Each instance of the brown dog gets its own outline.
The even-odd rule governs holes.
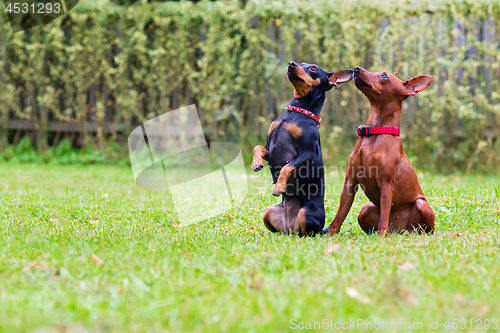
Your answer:
[[[416,173],[403,148],[402,142],[399,136],[402,108],[402,101],[428,88],[434,80],[434,76],[422,75],[403,82],[394,75],[387,73],[372,73],[356,65],[354,72],[354,84],[369,100],[371,107],[371,111],[365,126],[359,126],[358,131],[359,138],[352,153],[348,158],[346,177],[337,214],[329,229],[329,237],[338,232],[352,205],[357,189],[360,185],[371,202],[363,207],[358,217],[358,221],[362,229],[367,233],[376,231],[380,234],[384,234],[390,231],[416,230],[420,232],[434,232],[435,216],[427,201],[419,184]]]

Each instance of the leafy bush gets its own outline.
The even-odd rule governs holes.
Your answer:
[[[42,155],[42,159],[45,163],[49,163],[53,160],[54,156],[54,155],[51,149],[47,149]]]
[[[37,156],[37,155],[33,149],[30,138],[26,137],[21,139],[17,145],[15,146],[15,150],[14,150],[16,158],[21,162],[32,162],[36,160]]]
[[[9,146],[3,151],[2,156],[5,161],[10,161],[15,155],[14,148],[13,150],[12,146]]]
[[[72,162],[76,162],[76,153],[73,151],[71,141],[67,140],[69,139],[63,139],[56,148],[55,151],[54,156],[55,154],[55,159],[61,164],[71,164]]]
[[[446,172],[496,169],[500,162],[500,73],[499,42],[494,31],[500,31],[500,4],[494,0],[445,0],[427,1],[365,0],[343,1],[319,0],[312,6],[306,0],[250,1],[243,7],[239,1],[191,2],[136,2],[129,7],[89,0],[82,2],[64,18],[25,32],[13,34],[6,22],[0,23],[0,79],[4,84],[5,93],[0,96],[0,114],[13,113],[17,117],[45,124],[49,118],[64,122],[79,123],[84,132],[90,122],[104,130],[108,121],[116,125],[109,140],[123,142],[133,126],[178,106],[196,102],[203,124],[210,133],[212,141],[225,136],[249,148],[263,141],[270,121],[282,113],[292,94],[292,88],[283,73],[288,60],[313,62],[330,71],[359,65],[374,71],[399,71],[399,78],[407,79],[420,74],[432,74],[437,78],[430,89],[405,102],[402,123],[403,138],[408,151],[412,151],[418,165]],[[334,127],[341,128],[345,136],[354,136],[354,126],[363,124],[369,113],[369,101],[351,84],[346,84],[328,94],[322,115],[323,125],[320,131],[327,138]],[[26,106],[42,101],[38,117],[34,118],[32,109],[18,104],[26,97]],[[340,152],[337,141],[331,141],[331,152]],[[106,144],[102,154],[118,152]],[[97,105],[86,106],[90,93]],[[58,158],[71,161],[71,153]],[[329,160],[336,156],[324,155]]]

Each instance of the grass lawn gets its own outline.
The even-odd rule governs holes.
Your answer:
[[[438,322],[438,331],[457,331],[443,327],[448,319],[455,319],[460,332],[482,327],[482,331],[498,331],[500,327],[500,197],[500,179],[493,177],[466,177],[421,175],[421,184],[437,216],[435,235],[391,235],[386,238],[365,235],[357,224],[357,215],[367,200],[360,192],[339,236],[331,239],[325,237],[303,238],[272,234],[264,228],[261,219],[263,208],[279,200],[271,195],[272,186],[269,176],[249,177],[249,195],[244,202],[221,216],[182,229],[177,226],[172,206],[161,191],[150,191],[135,187],[130,168],[107,166],[65,166],[0,163],[0,332],[77,332],[283,332],[315,321],[327,325],[359,320],[392,323],[394,332],[398,322],[413,324],[411,328],[398,331],[428,331],[429,322]],[[327,195],[327,224],[332,220],[337,209],[342,180],[340,176],[328,179],[330,191]]]

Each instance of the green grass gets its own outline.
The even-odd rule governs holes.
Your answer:
[[[278,201],[270,195],[272,188],[270,178],[265,175],[251,181],[250,194],[244,202],[225,214],[185,228],[176,228],[173,208],[161,191],[150,191],[135,187],[130,169],[110,166],[60,166],[0,163],[1,184],[0,189],[0,332],[75,332],[276,332],[291,331],[291,319],[301,322],[319,322],[326,319],[338,322],[361,319],[372,321],[422,322],[424,328],[401,331],[428,331],[428,322],[439,320],[439,331],[456,331],[443,328],[447,319],[475,320],[500,320],[500,241],[496,239],[500,231],[500,179],[491,177],[449,177],[421,175],[421,184],[437,216],[437,232],[433,235],[391,235],[386,238],[365,235],[358,226],[356,217],[367,199],[359,193],[339,236],[329,239],[325,237],[299,238],[269,233],[260,221],[263,208]],[[337,209],[341,178],[328,179],[334,193],[327,193],[327,222],[332,220]],[[329,254],[326,250],[329,243],[339,244],[338,249]],[[102,258],[105,264],[96,263],[92,255]]]

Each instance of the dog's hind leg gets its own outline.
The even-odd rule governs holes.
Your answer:
[[[365,233],[369,234],[377,232],[380,218],[380,209],[372,203],[367,203],[362,209],[358,217],[358,222],[361,228]]]
[[[432,233],[434,229],[435,216],[433,211],[425,200],[419,199],[412,204],[401,206],[398,208],[391,211],[389,222],[389,230],[392,232],[399,232],[406,230],[411,232],[415,231],[420,232]],[[377,231],[380,218],[380,209],[371,202],[363,207],[358,217],[359,224],[365,233],[369,234]]]
[[[275,232],[282,232],[287,234],[291,232],[295,233],[296,221],[300,212],[302,207],[301,206],[298,197],[283,195],[283,202],[279,205],[267,207],[264,211],[263,217],[263,221],[265,225],[270,231]]]
[[[406,227],[407,230],[412,231],[414,230],[421,233],[433,233],[435,226],[435,215],[428,203],[428,202],[422,199],[417,199],[414,204],[414,212],[410,218],[408,223]]]
[[[285,221],[283,204],[278,204],[280,205],[270,206],[265,208],[263,216],[263,221],[266,228],[272,232],[285,232],[286,228],[286,224]]]
[[[407,230],[412,231],[413,229],[409,228],[410,220],[415,213],[414,204],[399,206],[397,209],[391,210],[389,218],[389,223],[388,227],[390,232],[400,232],[403,230]],[[372,203],[367,203],[362,209],[358,217],[358,222],[360,226],[365,233],[370,234],[378,231],[380,216],[380,208]]]
[[[293,229],[294,234],[304,237],[305,236],[313,236],[321,232],[324,226],[325,218],[325,214],[324,209],[310,205],[309,205],[300,209],[297,215]]]

